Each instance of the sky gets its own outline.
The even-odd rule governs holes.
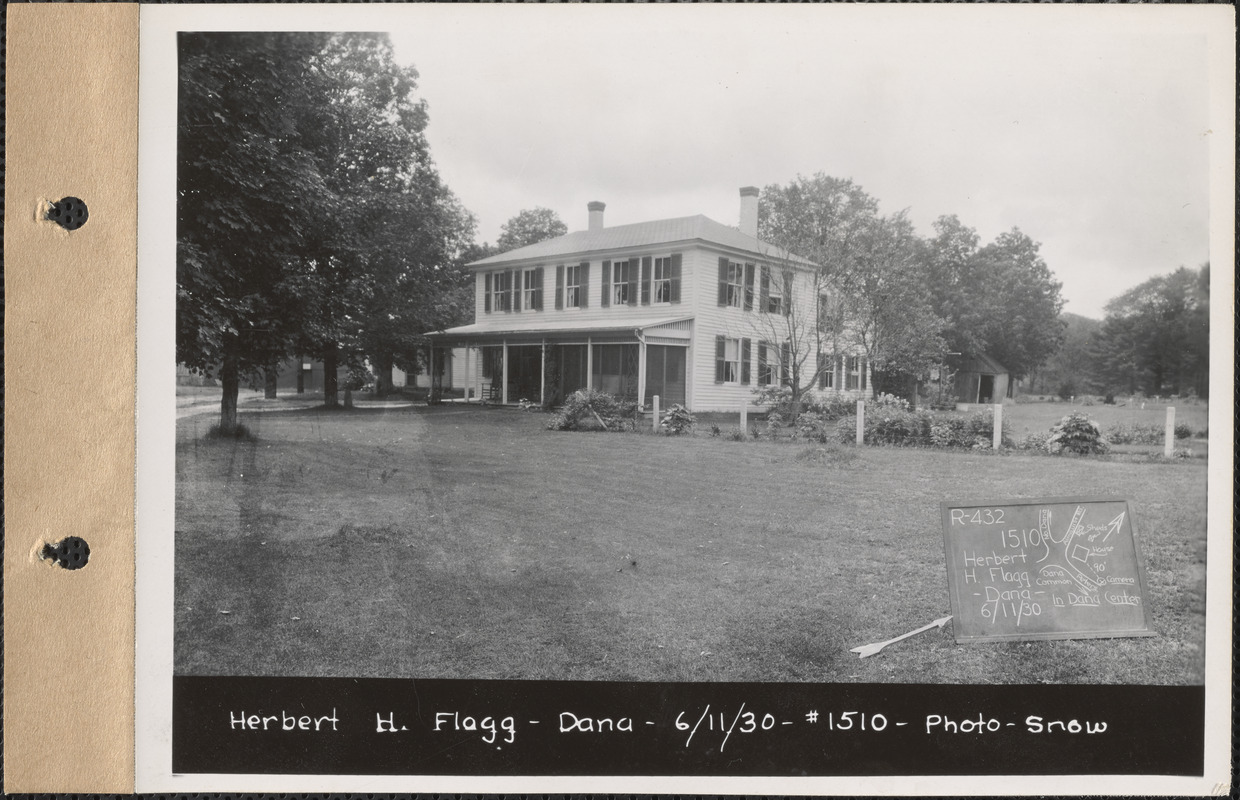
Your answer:
[[[442,178],[478,220],[477,239],[495,243],[503,223],[525,208],[550,207],[573,231],[586,227],[588,201],[605,201],[607,226],[701,213],[724,224],[737,224],[740,186],[781,184],[819,172],[852,180],[877,199],[884,214],[907,209],[921,234],[931,236],[933,220],[953,213],[987,242],[1015,226],[1041,244],[1041,254],[1062,284],[1066,311],[1101,318],[1106,300],[1153,276],[1209,260],[1209,140],[1212,123],[1206,38],[1199,28],[1145,15],[1097,14],[1114,6],[1047,14],[1007,13],[1000,8],[833,6],[795,6],[419,7],[388,26],[398,61],[415,66],[430,115],[428,138]]]

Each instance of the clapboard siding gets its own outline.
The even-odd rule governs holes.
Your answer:
[[[572,266],[587,262],[585,258],[545,261],[523,265],[519,268],[543,266],[543,310],[533,311],[523,308],[519,311],[485,311],[485,274],[500,271],[480,269],[475,276],[475,320],[479,330],[484,332],[488,328],[498,330],[528,329],[535,330],[553,320],[558,323],[570,319],[585,329],[600,324],[613,324],[618,321],[687,316],[693,314],[691,294],[685,290],[696,282],[689,253],[696,248],[690,247],[652,249],[648,247],[589,256],[588,303],[586,308],[555,309],[557,270],[558,265]],[[657,303],[602,306],[602,263],[647,257],[669,257],[677,253],[682,255],[681,280],[681,301],[677,303]],[[638,293],[640,301],[641,283],[639,276]]]

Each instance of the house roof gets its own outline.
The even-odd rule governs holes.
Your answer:
[[[491,338],[509,336],[549,334],[577,332],[610,332],[640,329],[644,330],[690,319],[692,316],[675,316],[612,320],[591,320],[587,322],[575,318],[547,320],[533,327],[498,327],[475,323],[428,333],[427,335],[439,338],[469,338],[484,337]]]
[[[689,241],[698,241],[746,251],[768,258],[787,258],[793,262],[807,266],[814,266],[812,262],[710,219],[703,215],[684,217],[573,232],[472,262],[468,267],[483,267],[521,261],[582,255],[597,251],[604,251]]]
[[[1008,369],[986,353],[981,352],[960,357],[955,364],[957,372],[974,372],[982,374],[992,374],[996,375],[1009,373]]]

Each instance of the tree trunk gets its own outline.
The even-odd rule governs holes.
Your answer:
[[[376,360],[375,371],[376,376],[375,383],[375,395],[378,397],[385,397],[390,394],[394,387],[394,383],[392,375],[393,369],[393,364],[391,359],[381,357]]]
[[[338,366],[337,362],[338,358],[336,345],[331,345],[325,350],[323,359],[324,367],[324,405],[329,408],[340,408],[338,393]]]
[[[296,390],[298,394],[304,394],[305,390],[305,372],[303,358],[302,356],[298,356],[296,365],[297,375],[297,385]]]
[[[264,393],[265,399],[276,399],[277,395],[277,389],[278,365],[273,365],[264,370]]]
[[[239,387],[239,375],[237,363],[234,358],[228,357],[224,361],[220,369],[220,378],[223,389],[221,404],[221,413],[219,427],[219,434],[226,436],[235,436],[238,427],[237,410]]]

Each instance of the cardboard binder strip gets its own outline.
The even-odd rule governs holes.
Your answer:
[[[133,787],[134,563],[134,406],[137,207],[138,8],[136,4],[10,4],[7,33],[5,239],[4,612],[4,788],[6,792],[131,792]],[[37,557],[42,545],[72,536],[84,538],[90,550],[87,566],[69,571]],[[72,231],[44,218],[48,204],[66,197],[81,198],[90,213],[84,226]]]

